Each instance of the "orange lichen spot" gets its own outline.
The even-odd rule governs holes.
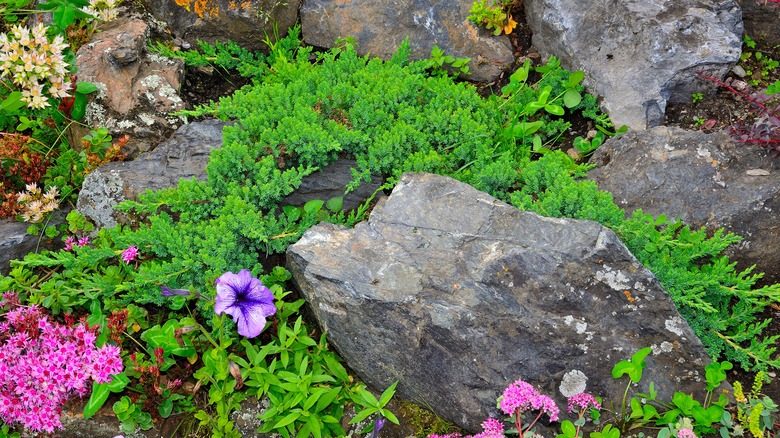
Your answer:
[[[241,8],[244,10],[248,10],[250,9],[252,5],[250,1],[245,1],[241,3]]]
[[[181,7],[183,7],[189,12],[191,12],[190,3],[190,1],[188,0],[175,0],[176,4]]]
[[[195,0],[194,5],[194,9],[195,13],[197,13],[199,17],[203,18],[207,15],[211,17],[218,17],[219,13],[219,9],[214,0]]]
[[[238,5],[235,2],[231,0],[229,3],[229,8],[234,9],[238,9]]]
[[[635,301],[635,300],[632,296],[630,291],[628,290],[626,290],[623,292],[626,298],[630,303],[634,303]]]

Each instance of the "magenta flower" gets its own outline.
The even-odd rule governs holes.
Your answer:
[[[138,255],[138,250],[136,246],[134,245],[130,245],[126,250],[122,252],[121,257],[123,261],[127,264],[136,259]]]
[[[96,334],[84,325],[68,326],[51,321],[41,308],[34,305],[18,307],[6,313],[1,334],[3,341],[0,345],[0,421],[8,424],[18,422],[26,428],[36,432],[52,432],[63,427],[60,420],[63,405],[71,398],[88,394],[92,387],[92,382],[105,383],[111,381],[112,375],[122,372],[123,368],[119,347],[108,344],[101,347],[95,346]]]
[[[267,317],[275,314],[277,309],[273,303],[273,293],[247,270],[242,270],[237,274],[228,271],[216,280],[216,290],[217,294],[214,309],[216,314],[226,313],[232,316],[238,327],[238,333],[249,338],[257,337],[265,327]]]
[[[473,436],[473,438],[504,438],[505,436],[503,423],[496,419],[488,418],[482,424],[483,432]]]
[[[550,423],[558,420],[559,413],[559,409],[553,400],[553,399],[548,396],[544,395],[539,395],[531,400],[531,408],[535,410],[539,410],[548,414]]]
[[[73,236],[69,236],[65,241],[65,245],[64,250],[66,251],[70,251],[73,249],[73,245],[76,244],[76,241],[74,237]]]
[[[567,412],[580,411],[584,411],[590,407],[600,410],[601,406],[597,400],[591,395],[583,392],[574,395],[568,398],[568,403]]]
[[[533,400],[541,394],[530,384],[522,380],[518,380],[506,388],[500,401],[500,409],[509,416],[514,415],[517,409],[524,411],[530,409]]]
[[[77,245],[78,247],[82,247],[88,244],[89,244],[89,238],[88,236],[84,236],[78,240]]]

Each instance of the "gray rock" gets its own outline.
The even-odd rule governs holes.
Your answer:
[[[772,47],[780,45],[780,5],[776,2],[769,2],[765,0],[738,0],[742,9],[742,14],[744,22],[745,34],[756,40],[763,39],[766,46]]]
[[[529,25],[533,32],[533,43],[544,56],[553,55],[560,58],[564,67],[586,72],[586,84],[591,92],[603,97],[603,106],[616,126],[626,125],[634,129],[643,129],[657,125],[662,121],[667,102],[689,102],[691,94],[713,86],[699,79],[695,73],[701,71],[713,76],[723,77],[739,59],[741,52],[742,23],[739,6],[735,0],[687,0],[656,2],[641,0],[590,1],[564,0],[526,0],[524,4]]]
[[[143,153],[133,161],[108,163],[96,169],[86,177],[77,202],[78,211],[93,221],[98,228],[111,227],[120,224],[129,224],[134,221],[126,212],[115,210],[115,206],[125,200],[138,200],[138,195],[147,191],[176,187],[180,180],[194,178],[200,181],[206,181],[206,169],[211,151],[222,146],[222,128],[230,123],[217,120],[208,120],[184,125],[168,140],[160,145],[151,152]],[[380,178],[374,177],[371,183],[365,183],[348,195],[344,195],[345,187],[353,178],[350,169],[356,166],[355,160],[340,160],[304,178],[300,187],[282,201],[282,205],[302,206],[311,199],[320,199],[326,201],[333,197],[344,196],[343,209],[348,210],[356,208],[372,195],[382,182]]]
[[[7,275],[10,271],[10,261],[23,259],[26,254],[38,251],[47,250],[52,250],[62,246],[62,241],[45,238],[40,239],[39,237],[28,234],[27,230],[31,224],[27,223],[18,222],[11,220],[0,220],[0,275]],[[48,220],[47,226],[58,226],[63,223],[70,208],[65,207],[51,214]],[[38,224],[40,227],[44,224]]]
[[[701,395],[703,367],[709,361],[702,346],[653,275],[633,257],[612,231],[594,222],[546,218],[517,209],[450,178],[425,174],[405,174],[391,195],[375,207],[369,220],[352,229],[329,224],[315,226],[287,251],[287,267],[329,340],[359,377],[379,390],[398,380],[398,395],[432,408],[439,415],[472,431],[490,414],[495,414],[496,397],[512,382],[521,377],[551,395],[565,410],[565,400],[559,389],[562,379],[585,375],[587,391],[619,401],[626,384],[609,375],[614,364],[651,345],[655,353],[648,357],[643,380],[636,390],[645,390],[651,380],[664,398],[676,390]]]
[[[355,190],[346,195],[344,194],[346,186],[353,180],[352,169],[357,167],[357,161],[348,159],[340,159],[315,173],[304,177],[299,188],[282,200],[281,205],[304,206],[308,201],[316,199],[326,201],[335,197],[343,197],[342,210],[347,211],[357,208],[366,200],[372,196],[382,183],[382,178],[373,175],[370,183],[363,183]]]
[[[512,63],[514,59],[510,42],[506,36],[495,37],[484,29],[479,29],[467,19],[473,0],[461,0],[434,1],[426,0],[396,0],[392,1],[374,0],[359,1],[321,0],[304,0],[300,12],[303,33],[306,43],[322,47],[332,47],[337,38],[353,36],[357,42],[359,53],[389,59],[408,35],[412,51],[411,59],[428,59],[435,44],[447,54],[459,58],[471,58],[469,80],[490,82],[496,79],[504,69]]]
[[[657,127],[645,132],[632,132],[608,141],[597,150],[590,161],[600,166],[590,171],[589,176],[599,187],[612,193],[616,202],[629,213],[639,208],[655,216],[663,214],[670,218],[678,217],[685,223],[697,228],[704,226],[711,230],[722,228],[744,237],[743,241],[727,251],[742,270],[756,263],[757,270],[767,273],[764,280],[770,283],[780,282],[780,168],[780,162],[767,156],[767,150],[736,143],[723,133],[710,134],[697,131],[687,131],[677,128]]]
[[[268,0],[246,1],[220,0],[142,0],[145,10],[167,26],[170,31],[185,45],[193,45],[199,40],[211,43],[233,41],[250,50],[269,51],[264,41],[269,36],[273,41],[276,31],[281,38],[286,35],[288,29],[296,23],[301,0]]]
[[[122,17],[110,23],[100,32],[96,32],[89,43],[82,46],[78,51],[76,61],[79,80],[94,83],[100,90],[90,95],[84,122],[95,128],[104,127],[116,138],[126,134],[130,136],[124,151],[133,156],[149,150],[171,135],[173,131],[186,121],[183,117],[171,116],[173,112],[184,109],[184,103],[178,94],[184,73],[182,61],[166,58],[146,52],[150,30],[149,25],[138,17]],[[88,133],[87,129],[73,125],[74,144],[78,144],[81,137]]]
[[[113,208],[126,199],[137,200],[139,195],[147,190],[154,190],[168,188],[178,185],[179,180],[194,178],[203,181],[206,177],[205,169],[212,149],[222,147],[222,128],[228,123],[217,120],[208,120],[184,125],[167,141],[159,145],[154,151],[141,154],[137,159],[127,162],[112,162],[97,168],[86,177],[77,202],[78,211],[93,221],[98,228],[115,226],[119,223],[127,223],[132,222],[125,212]]]
[[[30,224],[6,220],[0,222],[0,274],[7,275],[10,270],[10,261],[23,258],[27,253],[34,252],[38,242],[38,238],[30,235],[26,231]]]

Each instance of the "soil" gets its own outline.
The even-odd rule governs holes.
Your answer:
[[[708,132],[723,130],[729,132],[730,128],[740,123],[750,123],[756,115],[756,110],[742,97],[733,93],[722,87],[712,87],[710,92],[702,93],[701,97],[692,97],[690,102],[668,103],[663,124],[691,130],[701,130]],[[228,95],[249,82],[233,72],[188,68],[182,94],[189,108],[217,100],[221,97]],[[500,88],[508,83],[510,75],[528,59],[536,61],[541,58],[538,52],[531,44],[531,33],[529,27],[522,21],[509,37],[513,45],[516,60],[513,66],[493,82],[475,84],[481,94],[500,93]],[[762,77],[762,66],[753,57],[738,64],[746,71],[753,71],[752,75],[739,76],[733,73],[728,76],[731,80],[749,83],[754,81],[765,86],[780,79],[780,68],[770,69]],[[570,120],[572,128],[559,147],[565,151],[573,150],[572,141],[575,136],[585,136],[588,131],[594,128],[591,121],[580,117],[574,117]],[[780,336],[780,306],[774,305],[761,314],[761,319],[771,318],[772,321],[765,331],[766,336]],[[770,47],[757,40],[755,48],[742,47],[744,52],[761,53],[765,56],[780,61],[780,47]],[[776,401],[780,401],[780,381],[775,370],[768,373],[772,383],[764,384],[763,393]],[[731,382],[739,381],[748,389],[752,384],[755,373],[739,369],[730,371],[729,378]],[[520,1],[512,8],[512,17],[525,17]],[[746,144],[745,147],[760,147]]]

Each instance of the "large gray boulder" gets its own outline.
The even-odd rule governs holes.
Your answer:
[[[588,91],[603,97],[603,106],[616,126],[626,125],[634,129],[643,129],[657,125],[662,121],[667,102],[690,102],[691,94],[711,85],[705,83],[696,76],[696,72],[705,72],[712,76],[723,77],[737,62],[741,53],[742,22],[739,6],[735,0],[678,0],[665,2],[641,0],[589,1],[567,0],[524,0],[528,23],[533,32],[533,43],[543,55],[556,55],[565,67],[585,71]]]
[[[653,275],[633,257],[612,231],[595,222],[547,218],[517,209],[452,178],[425,174],[405,174],[390,196],[376,206],[368,220],[351,229],[325,223],[312,228],[287,251],[287,267],[328,339],[359,377],[377,389],[399,380],[398,395],[432,408],[439,415],[472,431],[489,415],[495,415],[496,398],[509,383],[521,378],[539,387],[565,409],[565,396],[584,389],[618,402],[627,382],[614,380],[609,374],[614,364],[644,347],[653,347],[639,391],[653,381],[663,399],[675,390],[703,396],[703,366],[710,362],[702,346]]]
[[[358,44],[358,53],[389,59],[404,39],[409,36],[412,51],[411,59],[428,59],[435,44],[447,54],[459,58],[471,58],[469,80],[490,82],[496,79],[514,60],[511,45],[506,36],[495,37],[484,29],[479,29],[467,19],[469,11],[473,4],[473,0],[451,0],[441,1],[419,0],[397,0],[391,1],[377,0],[355,1],[327,0],[304,0],[300,12],[303,33],[306,43],[322,47],[333,47],[336,38],[353,36]]]
[[[663,214],[671,218],[679,218],[685,223],[697,228],[704,226],[711,230],[722,228],[744,237],[743,241],[726,251],[742,270],[756,263],[758,270],[766,273],[764,280],[769,283],[780,283],[780,162],[768,156],[767,150],[735,142],[724,133],[708,133],[665,127],[657,127],[644,132],[631,132],[608,141],[594,153],[590,162],[600,166],[589,172],[589,178],[595,181],[599,187],[612,193],[616,203],[630,213],[638,208],[655,216]]]
[[[251,1],[225,0],[140,0],[147,12],[164,24],[175,37],[195,47],[198,40],[211,43],[233,41],[250,50],[269,51],[265,41],[267,37],[273,40],[277,34],[281,37],[287,35],[287,30],[295,24],[298,18],[298,9],[302,0],[255,0]]]

